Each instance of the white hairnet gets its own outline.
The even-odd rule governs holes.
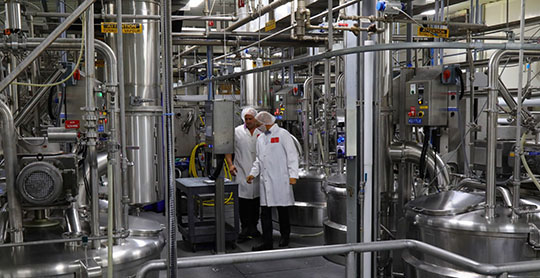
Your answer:
[[[270,125],[274,124],[275,120],[275,117],[269,113],[265,111],[260,111],[255,117],[255,119],[264,125]]]
[[[246,107],[242,110],[241,114],[241,118],[245,123],[245,116],[248,115],[252,115],[254,118],[257,114],[257,111],[252,107]]]

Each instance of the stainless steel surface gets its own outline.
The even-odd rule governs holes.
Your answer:
[[[2,91],[12,82],[16,79],[18,75],[24,71],[51,43],[75,21],[89,7],[93,4],[94,0],[86,0],[79,5],[73,12],[70,16],[65,19],[66,20],[57,26],[45,39],[39,46],[30,53],[28,55],[10,74],[0,82],[0,91]]]
[[[538,257],[537,251],[528,245],[529,223],[538,223],[540,219],[539,214],[528,214],[528,219],[520,218],[515,220],[512,216],[512,209],[497,205],[495,209],[495,217],[491,219],[485,218],[485,212],[482,208],[484,197],[478,194],[448,191],[420,198],[409,203],[407,209],[407,238],[416,239],[482,263],[497,264],[518,264],[524,261],[533,260]],[[487,277],[483,275],[475,275],[447,261],[427,256],[412,251],[404,257],[410,267],[408,277]],[[537,277],[540,273],[536,272],[511,277]]]
[[[21,4],[19,0],[8,0],[6,1],[5,2],[5,14],[6,12],[5,28],[13,31],[17,31],[22,29],[21,12]]]
[[[324,185],[324,189],[327,199],[327,213],[328,217],[323,221],[324,229],[324,237],[326,245],[339,244],[347,243],[347,192],[346,175],[339,174],[328,177]],[[325,256],[330,261],[343,265],[345,264],[345,258],[341,255]]]
[[[259,110],[265,110],[270,108],[270,76],[269,72],[262,72],[258,73],[250,74],[243,76],[241,80],[242,84],[242,103],[247,106],[251,106]],[[244,59],[241,61],[242,69],[245,70],[256,68],[255,63],[255,57],[251,57],[254,59]]]
[[[199,131],[197,127],[198,127],[200,122],[199,117],[199,110],[197,106],[191,106],[187,107],[175,107],[174,111],[175,117],[175,126],[174,130],[175,136],[175,157],[189,157],[193,149],[198,142],[199,137],[198,134]]]
[[[305,169],[301,169],[299,173],[299,178],[293,188],[293,192],[295,201],[295,205],[289,209],[290,218],[290,222],[293,228],[298,227],[316,228],[318,229],[323,227],[323,221],[326,216],[326,197],[322,189],[323,183],[325,178],[325,174],[319,171],[314,169],[307,171]],[[277,222],[278,217],[277,213],[272,213],[275,222]]]
[[[0,277],[47,277],[51,276],[70,277],[84,277],[85,274],[78,261],[85,262],[87,257],[87,260],[96,260],[98,269],[102,269],[104,274],[107,267],[107,248],[95,250],[88,248],[86,255],[84,246],[74,246],[62,243],[31,246],[27,246],[15,248],[0,248]],[[160,234],[152,236],[131,236],[125,239],[122,245],[117,245],[113,247],[114,261],[114,277],[127,277],[135,274],[138,267],[143,263],[149,260],[159,258],[161,250],[164,246],[163,236]],[[131,217],[129,222],[138,225],[149,225],[149,228],[160,225],[155,222],[134,217]],[[145,221],[139,224],[139,220]]]
[[[13,117],[9,108],[3,101],[0,101],[0,119],[3,132],[2,133],[2,146],[5,162],[6,185],[7,191],[9,213],[10,233],[12,242],[18,243],[23,242],[22,215],[21,204],[16,191],[16,178],[18,170],[16,147],[16,135]]]
[[[162,190],[158,182],[157,174],[159,169],[157,155],[157,118],[161,112],[160,102],[158,97],[160,84],[159,77],[159,21],[154,19],[133,19],[123,21],[143,24],[143,30],[141,34],[123,34],[123,57],[118,57],[118,61],[123,59],[124,65],[125,97],[119,104],[126,103],[126,134],[127,160],[134,165],[127,168],[127,183],[129,187],[129,197],[131,205],[142,205],[155,202],[162,198]],[[159,3],[152,1],[131,1],[123,0],[123,10],[124,14],[145,15],[159,15]],[[117,50],[116,35],[108,33],[105,40],[113,50]],[[116,6],[110,2],[105,5],[106,13],[113,14]]]
[[[405,162],[419,163],[421,154],[422,147],[414,143],[396,144],[390,145],[389,154],[391,158],[394,163]],[[427,169],[431,176],[437,176],[438,184],[444,188],[448,187],[450,180],[448,170],[446,165],[439,155],[434,153],[433,150],[429,150],[426,156],[426,163]]]
[[[63,127],[48,127],[47,130],[47,140],[52,143],[75,143],[79,140],[79,135],[78,131],[71,129],[67,129]]]

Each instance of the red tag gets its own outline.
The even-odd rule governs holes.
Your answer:
[[[271,143],[279,143],[279,137],[274,137],[272,138],[271,139]]]
[[[257,134],[257,139],[260,135],[261,134]]]
[[[80,121],[78,120],[67,120],[65,123],[65,128],[68,129],[79,129],[80,127]]]
[[[80,70],[78,69],[76,69],[73,74],[73,79],[76,80],[80,80],[81,78]]]

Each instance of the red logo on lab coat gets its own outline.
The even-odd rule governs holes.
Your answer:
[[[271,138],[271,143],[279,143],[279,137],[273,137],[275,138]]]

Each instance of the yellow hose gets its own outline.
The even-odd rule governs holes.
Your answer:
[[[198,176],[195,165],[195,157],[196,151],[199,147],[207,145],[205,144],[207,143],[203,142],[194,147],[191,153],[190,158],[188,172],[191,176],[195,177],[199,177]]]

